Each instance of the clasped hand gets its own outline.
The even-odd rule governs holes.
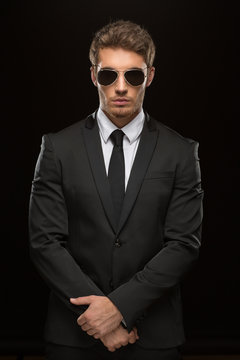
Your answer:
[[[78,325],[89,335],[94,337],[96,339],[100,339],[109,351],[115,351],[115,349],[119,348],[128,344],[129,343],[134,343],[138,338],[137,330],[135,327],[130,333],[120,325],[123,318],[120,312],[110,299],[104,296],[98,296],[93,295],[89,296],[76,298],[70,298],[71,303],[75,305],[89,305],[86,311],[82,314],[81,314],[77,320]]]

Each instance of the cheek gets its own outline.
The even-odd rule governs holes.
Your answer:
[[[98,88],[98,91],[100,102],[105,103],[106,101],[106,96],[104,91],[100,88]]]
[[[135,97],[136,101],[139,102],[137,101],[142,101],[142,100],[144,96],[145,91],[145,87],[141,87],[140,90],[139,88],[137,92],[136,90]]]
[[[111,95],[109,89],[104,89],[101,87],[98,88],[99,97],[106,102],[107,100],[110,96]]]

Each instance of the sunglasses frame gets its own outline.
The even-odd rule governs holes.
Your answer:
[[[98,73],[105,70],[115,72],[113,73],[117,74],[116,79],[111,83],[107,85],[103,85],[100,83],[98,83],[102,86],[108,86],[112,85],[117,81],[119,77],[119,73],[124,73],[124,78],[127,84],[135,87],[140,86],[144,83],[145,79],[148,75],[147,73],[145,76],[144,70],[148,68],[148,66],[146,66],[146,67],[142,69],[143,68],[132,68],[125,70],[117,70],[110,68],[101,68],[97,73],[97,82],[98,80]],[[125,74],[127,72],[128,72],[133,70],[137,70],[142,72],[144,76],[144,79],[142,83],[138,85],[133,85],[126,79]],[[100,65],[93,65],[96,67],[100,67]]]

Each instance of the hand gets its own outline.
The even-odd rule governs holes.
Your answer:
[[[123,317],[120,312],[117,308],[111,301],[111,300],[104,296],[98,296],[93,295],[84,297],[74,298],[70,299],[71,303],[75,305],[89,305],[88,309],[77,319],[78,325],[81,326],[82,330],[87,332],[88,335],[93,336],[96,340],[104,336],[108,333],[116,329],[122,321]]]
[[[139,339],[136,328],[133,329],[130,333],[120,325],[118,325],[120,326],[116,329],[112,331],[103,337],[99,338],[105,346],[106,347],[107,347],[109,351],[114,352],[117,348],[118,350],[121,346],[125,346],[129,343],[131,343],[131,344],[135,343],[137,339]]]

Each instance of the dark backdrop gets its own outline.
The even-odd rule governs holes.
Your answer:
[[[236,27],[239,20],[237,10],[232,1],[136,0],[116,2],[112,1],[33,1],[2,1],[4,13],[3,31],[4,63],[3,86],[3,109],[1,138],[3,146],[1,166],[3,184],[1,273],[1,350],[25,347],[40,352],[47,302],[48,290],[29,260],[27,223],[29,194],[35,164],[40,148],[41,136],[45,133],[59,130],[81,119],[96,109],[98,105],[96,89],[90,80],[88,52],[93,33],[110,20],[125,19],[134,21],[145,26],[152,35],[157,47],[156,66],[156,76],[152,85],[147,91],[144,108],[154,117],[184,135],[200,142],[200,151],[203,185],[205,192],[203,238],[203,244],[199,263],[187,277],[183,285],[184,316],[187,339],[186,352],[238,352],[240,347],[240,339],[238,314],[240,301],[239,288],[239,218],[237,197],[239,193],[237,123],[239,116],[237,101],[238,80],[237,47],[238,41]]]

